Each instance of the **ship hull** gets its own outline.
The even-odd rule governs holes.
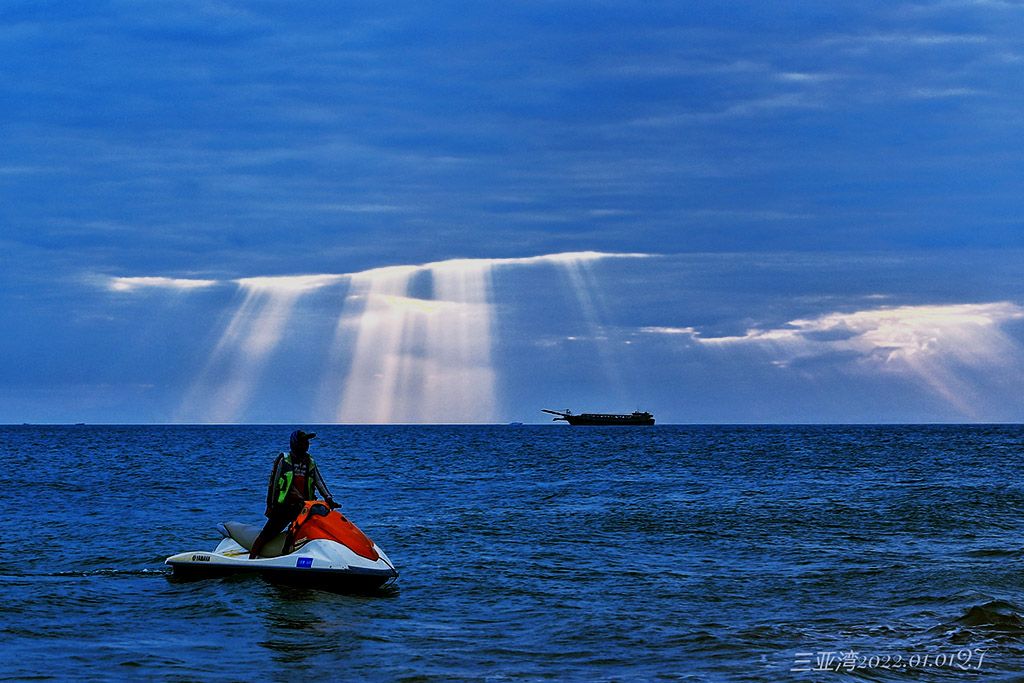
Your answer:
[[[650,426],[655,424],[654,417],[635,417],[631,415],[609,415],[587,414],[581,414],[579,415],[568,415],[563,418],[571,425],[602,426]]]

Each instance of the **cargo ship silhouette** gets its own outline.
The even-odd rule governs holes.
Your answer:
[[[557,416],[552,421],[566,421],[572,425],[612,425],[635,426],[640,425],[647,426],[654,425],[655,421],[653,415],[648,412],[635,411],[631,414],[601,414],[591,413],[573,414],[569,409],[562,412],[543,409],[541,411]]]

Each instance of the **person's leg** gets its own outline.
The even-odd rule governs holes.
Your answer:
[[[272,509],[267,522],[262,530],[253,543],[249,555],[249,559],[256,559],[265,544],[279,533],[294,519],[295,515],[290,508],[283,506],[278,506]]]
[[[249,559],[256,559],[266,542],[272,538],[282,530],[279,528],[268,532],[270,525],[268,523],[254,541],[249,554]]]

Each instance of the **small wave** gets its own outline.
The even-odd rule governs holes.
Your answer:
[[[965,614],[956,620],[957,624],[975,629],[980,629],[1012,633],[1024,634],[1024,618],[1017,611],[1017,607],[1005,601],[996,600],[980,605],[972,606]]]
[[[929,640],[936,639],[943,643],[966,647],[986,649],[997,648],[1008,656],[1010,647],[1014,652],[1019,652],[1019,644],[1024,636],[1024,619],[1018,606],[1003,600],[989,598],[988,602],[972,605],[959,617],[928,629],[924,637]]]
[[[1020,557],[1021,553],[1020,549],[1014,548],[981,548],[967,551],[963,554],[968,557],[987,558]]]

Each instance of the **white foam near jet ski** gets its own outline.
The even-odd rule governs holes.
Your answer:
[[[179,553],[166,559],[165,564],[172,566],[175,579],[203,579],[243,573],[258,573],[273,581],[337,591],[356,591],[377,589],[397,579],[398,573],[386,554],[339,511],[331,509],[322,501],[308,501],[290,528],[267,543],[258,558],[249,560],[249,550],[261,530],[259,526],[230,522],[216,525],[223,538],[213,551],[196,551]]]

